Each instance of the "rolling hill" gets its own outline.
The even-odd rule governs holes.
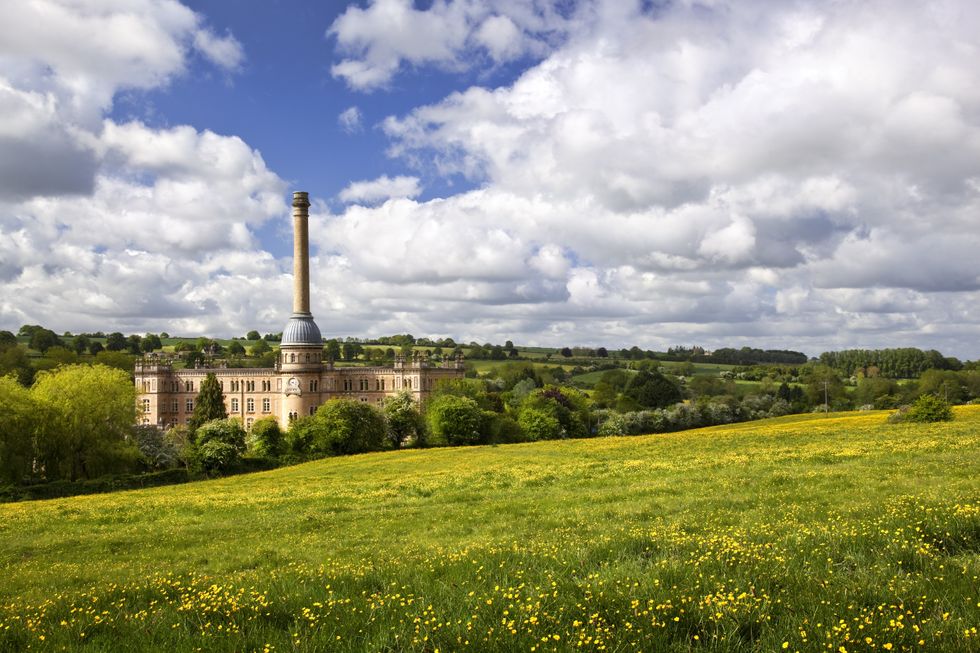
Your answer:
[[[890,425],[882,412],[800,416],[664,435],[435,450],[415,450],[336,458],[245,476],[131,492],[0,506],[0,650],[137,651],[354,651],[557,650],[674,651],[869,650],[980,651],[980,406],[958,408],[956,422],[936,425]]]

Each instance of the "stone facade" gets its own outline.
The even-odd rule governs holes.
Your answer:
[[[436,366],[420,355],[409,361],[397,358],[394,367],[337,367],[321,360],[322,348],[316,352],[281,352],[275,368],[216,368],[176,369],[165,361],[146,358],[136,364],[135,375],[141,422],[165,428],[188,423],[201,382],[209,372],[215,374],[223,390],[226,409],[230,417],[239,418],[248,429],[255,420],[274,415],[285,429],[296,416],[312,414],[323,403],[334,398],[350,398],[380,406],[384,398],[404,390],[410,392],[420,404],[441,380],[463,378],[462,360],[451,360]],[[295,356],[302,357],[302,362],[287,362]],[[309,364],[305,361],[307,353],[311,356]]]
[[[240,418],[247,429],[257,419],[274,415],[285,429],[295,417],[313,414],[320,405],[332,398],[346,397],[380,406],[386,396],[408,390],[421,405],[439,381],[462,378],[464,374],[462,358],[446,361],[438,366],[430,363],[427,356],[417,352],[410,362],[398,357],[393,367],[334,367],[333,361],[324,361],[322,337],[310,311],[308,239],[308,198],[305,192],[296,192],[293,197],[294,247],[294,279],[293,312],[284,330],[276,365],[272,369],[211,367],[178,370],[160,357],[150,356],[136,363],[135,378],[141,422],[165,428],[189,422],[200,384],[208,373],[215,374],[223,390],[226,409],[230,417]]]

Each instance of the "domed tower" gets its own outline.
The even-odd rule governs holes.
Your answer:
[[[284,395],[280,422],[286,426],[292,418],[310,414],[320,404],[322,361],[323,348],[321,334],[310,311],[308,216],[309,201],[307,192],[293,192],[294,266],[293,312],[283,331],[279,356],[279,368],[283,381],[282,387]]]

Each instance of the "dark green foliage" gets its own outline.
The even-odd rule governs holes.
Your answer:
[[[639,408],[660,408],[669,406],[682,400],[681,392],[678,386],[662,374],[656,371],[648,371],[644,370],[637,373],[629,380],[622,393],[627,402]]]
[[[282,455],[286,449],[286,441],[278,422],[274,416],[268,416],[253,423],[247,439],[250,451],[254,455],[274,458]]]
[[[819,358],[820,362],[847,376],[855,375],[859,372],[865,372],[870,368],[877,368],[881,375],[890,378],[918,378],[926,369],[946,369],[957,364],[945,358],[940,352],[933,350],[925,351],[914,348],[899,348],[895,349],[865,350],[857,349],[822,353]]]
[[[0,491],[0,502],[35,500],[102,493],[121,490],[145,488],[184,483],[194,479],[185,468],[177,468],[157,472],[131,475],[118,475],[89,480],[72,481],[62,480],[39,484],[10,487]]]
[[[160,337],[152,333],[148,333],[142,338],[141,345],[141,350],[148,353],[162,348],[162,343]]]
[[[228,346],[227,351],[229,355],[238,356],[245,354],[245,348],[239,341],[234,341]]]
[[[209,372],[201,383],[199,391],[194,403],[194,409],[189,425],[193,431],[205,423],[215,419],[227,419],[227,412],[225,407],[223,393],[215,374]]]
[[[481,442],[483,435],[480,428],[484,425],[483,412],[479,404],[471,397],[448,394],[443,394],[430,400],[426,410],[426,417],[429,433],[428,444],[439,445],[467,445]]]
[[[588,437],[589,408],[586,398],[576,390],[566,387],[546,386],[529,394],[521,405],[518,422],[525,430],[525,435],[532,440]],[[541,418],[542,414],[552,418],[547,420]],[[527,431],[530,426],[534,431]],[[526,412],[531,415],[525,417]]]
[[[257,341],[261,339],[259,332],[255,330],[250,330],[246,335],[246,339],[252,341]]]
[[[266,340],[257,340],[250,348],[249,353],[253,356],[259,356],[263,355],[272,351],[271,347]]]
[[[291,422],[289,429],[285,436],[288,450],[294,455],[301,459],[305,456],[311,453],[314,441],[316,437],[318,426],[314,416],[301,416]]]
[[[313,418],[315,426],[314,438],[310,448],[311,452],[317,454],[340,455],[377,451],[385,448],[385,424],[381,413],[369,404],[351,399],[334,399],[320,406]]]
[[[932,422],[952,421],[954,417],[951,407],[942,398],[932,395],[922,395],[906,410],[892,415],[893,421],[925,423]]]
[[[121,351],[125,349],[127,344],[125,336],[119,332],[114,332],[107,335],[105,348],[110,351]]]
[[[16,346],[18,343],[16,336],[12,332],[5,330],[0,330],[0,348],[12,346]]]
[[[29,343],[29,348],[45,353],[49,348],[62,345],[62,341],[53,331],[39,327],[31,331]]]

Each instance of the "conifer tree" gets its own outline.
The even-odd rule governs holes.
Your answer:
[[[193,432],[206,422],[216,419],[227,419],[228,415],[225,408],[223,392],[219,383],[214,373],[208,373],[200,385],[200,389],[195,401],[193,412],[189,425]]]

